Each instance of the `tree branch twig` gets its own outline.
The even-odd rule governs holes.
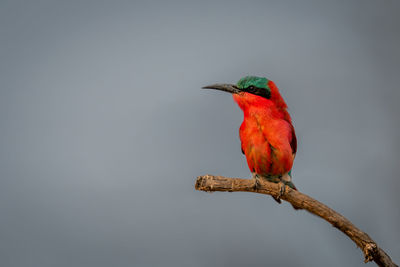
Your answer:
[[[348,236],[363,251],[365,258],[365,262],[373,261],[379,266],[383,266],[398,267],[384,251],[364,232],[359,229],[343,216],[320,202],[298,191],[292,189],[286,185],[284,194],[280,198],[290,203],[297,209],[304,209],[320,217],[328,222]],[[217,191],[234,192],[249,192],[265,194],[277,197],[280,191],[279,185],[260,179],[257,187],[254,179],[229,178],[220,176],[204,175],[197,178],[195,185],[196,190],[211,192]]]

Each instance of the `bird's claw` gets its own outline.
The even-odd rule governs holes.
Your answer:
[[[279,192],[278,196],[273,196],[274,200],[278,202],[280,205],[281,203],[281,199],[280,199],[285,193],[285,184],[281,181],[278,183],[279,187]]]
[[[257,175],[255,175],[254,174],[253,179],[255,179],[254,188],[255,192],[256,190],[257,192],[260,187],[260,183]]]

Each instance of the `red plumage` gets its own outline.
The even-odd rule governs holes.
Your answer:
[[[233,94],[234,100],[244,112],[244,119],[239,131],[242,149],[246,157],[248,165],[251,171],[264,176],[278,176],[286,174],[291,170],[297,148],[297,142],[295,133],[290,116],[287,110],[287,105],[281,96],[277,87],[270,79],[267,84],[271,91],[271,95],[270,99],[246,92],[242,92],[237,94]]]

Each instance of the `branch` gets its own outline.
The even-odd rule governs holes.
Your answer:
[[[295,209],[304,209],[320,217],[328,222],[348,236],[363,251],[365,258],[365,262],[373,261],[379,266],[383,266],[398,267],[384,251],[365,233],[352,224],[350,221],[337,212],[331,209],[327,206],[316,200],[298,191],[292,189],[286,185],[284,194],[280,198],[292,204]],[[250,192],[270,195],[275,197],[279,196],[280,189],[278,184],[270,182],[260,179],[257,187],[254,179],[229,178],[220,176],[206,175],[197,177],[195,185],[196,190],[211,192],[217,191],[234,192]]]

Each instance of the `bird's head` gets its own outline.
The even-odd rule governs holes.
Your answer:
[[[281,108],[286,108],[286,104],[281,96],[277,87],[274,82],[263,77],[250,76],[246,76],[239,80],[236,85],[230,84],[215,84],[203,87],[205,89],[212,89],[219,90],[231,93],[234,99],[242,109],[251,106],[259,105],[264,106],[274,105]]]

